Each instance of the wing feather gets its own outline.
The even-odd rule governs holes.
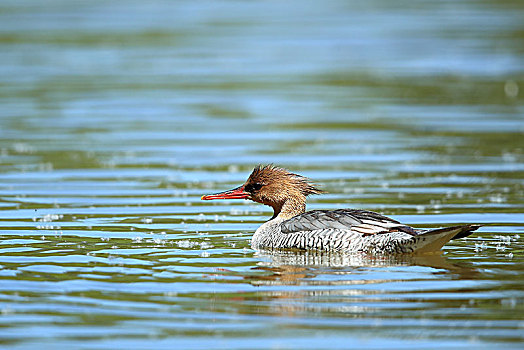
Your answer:
[[[316,210],[303,213],[281,223],[281,232],[287,234],[300,233],[305,233],[320,230],[332,229],[339,231],[352,232],[361,236],[365,236],[398,231],[406,233],[414,236],[419,233],[412,228],[402,224],[397,221],[377,213],[363,210],[347,209],[339,209],[335,210]]]

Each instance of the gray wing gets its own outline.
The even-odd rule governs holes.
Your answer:
[[[281,233],[288,234],[303,232],[303,233],[321,230],[332,230],[350,232],[354,235],[363,237],[382,233],[395,232],[403,232],[413,236],[419,234],[416,230],[397,221],[374,212],[362,210],[348,209],[339,209],[335,210],[316,210],[303,213],[281,223]]]

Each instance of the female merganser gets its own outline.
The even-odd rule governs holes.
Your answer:
[[[234,189],[214,194],[202,196],[201,200],[226,199],[249,199],[272,207],[274,211],[273,217],[258,228],[252,238],[251,244],[254,249],[267,249],[284,248],[328,250],[338,250],[350,252],[362,251],[369,253],[397,253],[430,252],[438,250],[451,239],[464,238],[481,226],[473,224],[428,230],[418,230],[400,223],[392,219],[371,211],[352,209],[322,210],[305,211],[307,195],[324,193],[310,182],[308,178],[292,173],[285,169],[271,165],[262,166],[258,165],[253,171],[245,183]]]

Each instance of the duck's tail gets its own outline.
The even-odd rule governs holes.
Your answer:
[[[437,251],[442,248],[445,244],[451,240],[467,237],[483,225],[471,224],[467,225],[455,226],[425,231],[418,235],[415,244],[415,252],[432,252]]]

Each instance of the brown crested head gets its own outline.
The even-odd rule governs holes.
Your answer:
[[[304,212],[306,205],[306,197],[312,194],[320,194],[324,192],[319,189],[306,177],[292,173],[286,169],[270,165],[263,166],[259,165],[253,171],[245,183],[237,188],[219,193],[202,196],[201,200],[228,199],[249,199],[270,206],[274,209],[274,217],[279,215],[284,218],[289,218]]]
[[[305,201],[306,197],[312,194],[320,194],[324,192],[316,187],[308,178],[291,172],[283,168],[272,165],[259,166],[255,167],[251,174],[243,186],[245,192],[250,194],[250,199],[254,201],[275,207],[275,205],[283,204],[287,200]]]

